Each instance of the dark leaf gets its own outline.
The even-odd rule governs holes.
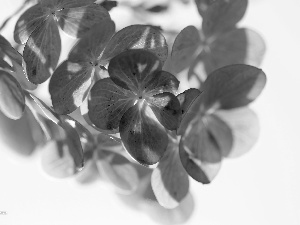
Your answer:
[[[264,41],[257,33],[249,29],[234,29],[220,37],[210,45],[210,52],[205,51],[203,56],[205,67],[206,74],[209,74],[213,71],[222,67],[233,64],[245,64],[254,66],[258,67],[261,63],[266,49]]]
[[[105,19],[110,18],[110,16],[106,9],[105,9],[100,5],[92,3],[88,1],[69,1],[68,4],[64,4],[62,9],[56,13],[58,19],[58,23],[62,30],[73,37],[80,37],[84,36],[86,32],[90,30],[95,24],[100,22],[100,21]]]
[[[0,110],[8,117],[15,120],[21,118],[23,114],[25,107],[25,96],[23,90],[17,80],[7,72],[0,70]]]
[[[151,183],[153,191],[159,204],[166,208],[173,208],[177,207],[180,203],[186,196],[189,190],[189,179],[188,175],[183,167],[179,157],[179,153],[178,144],[176,144],[169,142],[168,148],[167,148],[166,152],[160,161],[157,168],[153,172],[151,178]]]
[[[158,94],[146,99],[147,102],[158,120],[166,129],[170,130],[174,130],[178,128],[179,124],[179,120],[181,115],[180,108],[180,104],[178,100],[173,94],[167,92],[163,92],[165,93]]]
[[[150,107],[144,102],[138,102],[137,104],[127,110],[123,116],[120,122],[120,135],[125,148],[130,155],[138,162],[143,165],[148,166],[155,164],[160,160],[164,153],[167,147],[168,143],[168,137],[166,133],[165,129],[159,122],[156,118]]]
[[[263,89],[266,83],[266,76],[262,70],[252,66],[246,65],[239,64],[235,65],[232,65],[220,68],[209,75],[203,86],[203,92],[201,95],[203,99],[202,105],[204,111],[220,109],[227,109],[239,107],[244,106],[248,104],[257,98]]]
[[[40,84],[47,80],[55,69],[57,65],[59,58],[61,50],[61,41],[58,28],[53,20],[51,19],[46,21],[39,27],[34,30],[26,43],[23,54],[26,66],[26,70],[27,76],[29,81],[35,84]]]
[[[144,86],[146,87],[145,91],[147,95],[148,96],[152,96],[161,93],[165,92],[169,92],[175,94],[176,94],[180,82],[179,81],[175,76],[168,72],[164,71],[157,71],[154,73],[150,75],[151,79],[146,79],[150,81],[144,83],[146,84]]]
[[[155,55],[147,51],[138,49],[140,50],[132,50],[124,52],[118,55],[112,59],[109,65],[108,70],[110,76],[114,83],[123,88],[129,90],[133,91],[135,93],[140,93],[147,89],[151,82],[151,80],[153,84],[153,79],[156,71],[160,71],[162,67],[161,63]]]
[[[118,86],[109,78],[98,80],[92,88],[90,94],[88,105],[89,112],[88,113],[90,119],[93,124],[97,127],[104,130],[117,131],[121,119],[124,114],[130,107],[134,105],[135,99],[135,95],[131,92],[124,89]]]
[[[82,102],[86,97],[90,89],[92,82],[92,77],[94,73],[95,69],[90,63],[86,62],[82,62],[74,63],[67,60],[62,63],[55,71],[52,76],[50,80],[49,86],[49,90],[51,97],[53,106],[55,111],[59,114],[68,114],[74,111],[78,107],[80,106]]]
[[[127,50],[132,49],[144,49],[153,52],[163,63],[167,59],[168,53],[168,49],[166,41],[164,37],[160,32],[160,31],[151,26],[145,25],[133,25],[126,27],[121,30],[115,34],[109,42],[104,51],[102,59],[105,61],[108,61],[115,56]]]
[[[193,26],[187,26],[178,34],[175,40],[172,48],[171,59],[171,67],[170,71],[175,74],[179,73],[180,72],[186,68],[189,67],[195,57],[198,50],[201,45],[200,37],[199,35],[199,31]]]
[[[118,5],[118,2],[116,1],[105,0],[99,4],[106,9],[108,11],[109,11]]]
[[[136,191],[139,184],[139,178],[137,172],[135,168],[129,160],[120,154],[104,150],[102,149],[96,152],[97,156],[97,166],[101,175],[102,175],[113,184],[117,192],[124,194],[131,194]]]
[[[259,120],[256,114],[250,108],[246,107],[241,107],[243,108],[239,108],[228,110],[220,110],[216,111],[215,115],[225,122],[231,129],[233,136],[233,146],[230,152],[223,156],[231,158],[238,157],[248,152],[254,145],[257,141],[259,136],[260,131]]]
[[[40,4],[36,4],[24,12],[20,17],[17,22],[15,26],[14,35],[14,39],[17,43],[21,44],[25,44],[32,32],[38,28],[39,28],[44,24],[47,19],[47,14]]]
[[[114,34],[115,30],[115,25],[113,21],[108,18],[101,21],[93,26],[79,41],[74,47],[71,51],[68,57],[69,61],[76,62],[93,62],[99,58],[108,41],[109,41],[112,35]]]
[[[189,110],[189,109],[193,104],[193,103],[201,93],[198,89],[192,88],[189,89],[178,95],[177,94],[177,99],[178,99],[180,104],[181,116],[180,121],[183,119]]]
[[[246,11],[248,3],[248,0],[217,0],[211,4],[203,15],[202,28],[204,35],[208,38],[212,36],[221,34],[235,27],[235,26],[243,17]]]
[[[215,177],[219,171],[221,166],[222,157],[220,149],[214,136],[209,132],[207,128],[210,125],[205,121],[199,119],[190,125],[184,135],[182,136],[179,147],[180,158],[183,166],[187,172],[192,178],[201,183],[206,184],[210,183]]]
[[[26,64],[25,63],[23,57],[22,59],[22,64],[19,64],[13,61],[12,61],[14,73],[11,74],[18,80],[18,81],[22,87],[23,88],[27,90],[35,90],[37,87],[38,86],[30,82],[27,78],[26,73],[22,65]]]

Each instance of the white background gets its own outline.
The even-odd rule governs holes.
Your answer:
[[[280,225],[284,224],[295,225],[300,225],[300,126],[299,120],[300,110],[300,75],[299,71],[300,57],[300,0],[250,0],[247,13],[240,25],[251,28],[259,32],[265,39],[267,46],[267,51],[262,67],[268,78],[267,86],[262,94],[252,106],[260,118],[261,134],[258,142],[250,152],[240,158],[225,161],[220,173],[210,185],[204,186],[191,180],[191,190],[195,203],[195,210],[187,224],[220,225],[251,225],[255,224],[270,225]],[[103,188],[97,183],[93,185],[81,186],[72,180],[57,180],[51,179],[43,174],[40,165],[40,158],[38,154],[30,158],[23,158],[10,151],[7,147],[0,143],[0,211],[6,211],[8,215],[0,216],[0,225],[15,225],[28,224],[33,225],[92,224],[157,224],[144,210],[139,211],[133,208],[129,207],[112,192]],[[175,5],[173,12],[175,16],[166,16],[162,23],[181,29],[185,26],[192,24],[200,27],[200,19],[195,8]],[[0,0],[0,22],[13,12],[22,0]],[[120,9],[115,9],[112,14],[118,28],[125,27],[129,16]],[[1,34],[12,41],[13,20]]]

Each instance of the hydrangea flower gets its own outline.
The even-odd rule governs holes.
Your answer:
[[[166,130],[176,130],[179,125],[179,121],[181,113],[180,108],[180,103],[174,94],[179,86],[179,82],[175,76],[165,71],[162,71],[162,64],[158,57],[149,51],[136,49],[134,50],[129,50],[118,55],[111,60],[108,68],[109,78],[102,79],[96,82],[91,90],[88,103],[88,115],[92,123],[100,129],[112,132],[119,132],[124,146],[127,151],[135,160],[144,165],[152,165],[157,163],[163,155],[168,145],[168,135]]]

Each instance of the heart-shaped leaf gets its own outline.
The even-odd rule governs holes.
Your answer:
[[[100,5],[92,3],[88,1],[69,1],[62,5],[62,9],[55,13],[58,19],[58,23],[62,30],[73,37],[81,37],[85,35],[85,33],[89,31],[95,24],[100,22],[100,21],[105,19],[110,18],[110,16],[106,9],[105,9]]]
[[[180,72],[184,69],[190,66],[191,63],[196,56],[195,54],[196,54],[201,44],[199,33],[199,31],[193,26],[187,26],[178,34],[175,40],[172,48],[171,59],[171,67],[169,71],[175,74],[179,73]]]
[[[208,7],[206,11],[203,15],[202,28],[204,35],[208,38],[214,35],[218,35],[227,31],[235,27],[235,26],[243,17],[246,11],[248,3],[248,0],[219,0],[214,2]]]
[[[76,62],[93,62],[99,58],[108,41],[109,41],[112,35],[114,34],[115,30],[115,25],[113,21],[108,18],[101,21],[93,26],[79,41],[74,47],[69,54],[68,59],[69,57],[69,61]]]
[[[115,34],[109,42],[104,51],[103,54],[102,60],[108,61],[115,56],[129,49],[144,49],[153,52],[163,63],[167,59],[168,53],[168,49],[166,41],[164,37],[160,32],[160,31],[151,26],[147,25],[132,25],[127,27],[126,27],[121,30]]]
[[[23,54],[26,66],[26,71],[29,81],[35,84],[40,84],[47,80],[55,69],[57,65],[59,58],[61,50],[61,41],[58,28],[55,23],[53,19],[49,19],[42,23],[39,27],[34,30],[28,39],[25,46]]]
[[[26,42],[33,31],[42,26],[43,22],[44,23],[48,16],[46,12],[41,5],[42,4],[36,4],[24,12],[20,17],[17,22],[15,26],[14,33],[14,39],[17,43],[22,44],[26,43]]]
[[[209,132],[207,128],[210,125],[205,121],[200,119],[189,125],[190,126],[182,137],[179,146],[179,152],[181,161],[183,166],[187,172],[192,178],[201,183],[206,184],[210,183],[215,177],[219,171],[221,166],[222,157],[220,149],[214,136]]]
[[[59,114],[68,114],[74,111],[78,107],[80,106],[82,102],[86,97],[90,89],[92,82],[92,76],[94,73],[95,69],[90,63],[86,62],[81,62],[75,63],[67,60],[62,63],[55,71],[52,76],[50,80],[49,86],[49,90],[51,97],[53,106],[55,111]]]
[[[124,194],[131,194],[136,191],[139,184],[139,178],[137,172],[135,168],[129,160],[120,154],[113,152],[105,150],[105,145],[103,149],[96,151],[97,156],[96,160],[99,171],[103,176],[113,184],[117,192]]]
[[[180,108],[180,104],[178,100],[173,94],[166,92],[159,94],[153,96],[149,98],[147,98],[147,101],[153,112],[158,120],[166,129],[171,130],[175,130],[178,128],[179,124],[179,120],[181,115]]]
[[[21,118],[24,112],[25,106],[25,96],[23,90],[17,80],[7,72],[0,70],[0,110],[8,117],[15,120]]]
[[[259,136],[260,131],[259,120],[257,116],[254,111],[247,107],[238,108],[227,110],[220,110],[216,111],[215,115],[225,122],[230,128],[232,132],[233,136],[233,146],[229,153],[222,155],[226,157],[233,158],[238,157],[248,152],[254,145],[257,141]]]
[[[166,151],[166,152],[160,161],[157,168],[153,172],[151,178],[151,183],[153,191],[159,204],[166,208],[173,208],[177,207],[180,203],[186,196],[189,190],[189,180],[188,175],[183,167],[179,157],[179,153],[178,144],[173,144],[175,143],[170,142]]]
[[[160,160],[164,153],[167,147],[168,143],[168,137],[166,133],[165,128],[159,123],[150,107],[143,101],[142,101],[127,110],[121,119],[119,129],[121,138],[125,148],[130,155],[138,162],[143,165],[148,166],[155,164]]]
[[[266,83],[266,76],[262,70],[252,66],[246,65],[239,64],[235,65],[232,65],[220,68],[209,75],[203,86],[203,92],[201,95],[203,99],[202,106],[203,104],[203,110],[208,111],[206,110],[227,109],[234,108],[244,106],[248,104],[257,98],[263,89]]]
[[[204,55],[203,57],[205,66],[206,74],[209,74],[213,71],[222,67],[233,64],[245,64],[254,66],[258,67],[261,63],[266,49],[264,41],[256,32],[249,29],[234,29],[221,36],[213,42],[210,46],[210,52],[204,51]]]
[[[88,105],[89,112],[88,113],[89,118],[94,125],[99,128],[105,130],[116,131],[119,126],[120,121],[125,112],[134,104],[135,100],[135,95],[131,92],[118,86],[109,78],[98,80],[92,88],[90,94]]]

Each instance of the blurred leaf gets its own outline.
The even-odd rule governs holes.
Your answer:
[[[213,71],[222,67],[233,64],[245,64],[254,66],[258,67],[261,63],[266,49],[264,41],[257,33],[249,29],[234,29],[223,35],[217,39],[211,44],[209,52],[205,51],[203,57],[205,66],[206,74],[209,74]]]
[[[0,52],[5,55],[6,55],[14,62],[18,63],[20,66],[22,63],[22,57],[20,53],[12,47],[10,43],[1,35],[0,36]]]
[[[76,181],[82,184],[89,184],[95,181],[96,181],[99,176],[99,173],[95,162],[92,158],[91,160],[86,160],[84,168],[80,172],[76,174]]]
[[[125,148],[130,155],[138,162],[143,165],[148,166],[155,164],[159,161],[165,152],[168,144],[168,137],[166,133],[165,128],[159,123],[151,109],[145,102],[141,102],[128,109],[123,116],[120,122],[119,131],[120,129],[120,135]]]
[[[80,37],[84,36],[86,32],[90,30],[95,24],[100,22],[100,21],[105,19],[110,18],[110,16],[106,9],[105,9],[100,5],[92,3],[88,1],[69,1],[62,5],[62,9],[56,12],[56,15],[58,19],[58,23],[62,30],[73,37]]]
[[[233,158],[238,157],[248,152],[254,145],[257,141],[259,136],[260,131],[259,120],[257,116],[254,111],[247,107],[238,108],[229,110],[219,110],[214,114],[224,121],[231,129],[233,136],[233,146],[229,154],[223,155],[226,157]]]
[[[158,120],[166,129],[171,130],[175,130],[177,129],[179,125],[179,121],[181,114],[180,108],[180,104],[178,100],[173,94],[166,92],[165,92],[153,96],[148,98],[147,101],[150,107]]]
[[[26,66],[26,71],[29,81],[35,84],[39,84],[45,82],[51,75],[52,71],[54,71],[57,65],[59,58],[61,50],[61,41],[58,28],[53,20],[47,20],[39,27],[34,30],[26,43],[23,54],[24,59]]]
[[[82,62],[74,63],[67,60],[62,63],[55,71],[52,76],[50,80],[49,86],[49,90],[51,97],[53,106],[55,111],[59,114],[68,114],[74,111],[78,107],[79,107],[89,91],[92,83],[92,76],[94,73],[95,69],[90,63],[86,62]]]
[[[69,177],[73,175],[77,172],[75,164],[73,158],[70,153],[70,149],[72,148],[72,144],[70,147],[71,142],[67,140],[58,140],[56,141],[52,141],[48,142],[46,146],[43,148],[42,153],[42,167],[47,174],[53,177],[58,178],[64,178]]]
[[[137,172],[135,168],[129,160],[120,154],[109,151],[104,150],[105,148],[100,150],[96,151],[97,157],[97,166],[101,174],[113,184],[117,192],[124,194],[131,194],[136,191],[139,184],[139,180]]]
[[[114,22],[110,19],[109,18],[101,21],[93,26],[77,43],[73,48],[69,54],[68,59],[69,61],[74,62],[93,62],[97,60],[100,56],[107,43],[108,42],[115,31],[115,26]]]
[[[14,35],[14,39],[17,43],[21,44],[25,44],[29,37],[32,33],[34,30],[38,29],[44,24],[47,19],[48,16],[44,9],[42,8],[41,4],[36,4],[24,12],[20,17],[17,22],[15,26]]]
[[[156,5],[151,7],[146,9],[148,11],[154,13],[160,13],[165,11],[169,9],[167,8],[170,6],[166,5]]]
[[[201,95],[203,99],[202,106],[203,104],[203,111],[213,110],[220,109],[227,109],[239,107],[244,106],[248,104],[257,98],[263,89],[266,83],[266,76],[262,70],[252,66],[239,64],[235,65],[232,65],[220,68],[209,75],[205,82],[203,86],[203,92]]]
[[[178,34],[175,40],[172,48],[171,59],[171,67],[170,71],[176,74],[180,72],[186,68],[189,67],[192,61],[196,56],[195,54],[201,45],[200,37],[199,35],[199,31],[193,26],[187,26]]]
[[[7,72],[0,70],[0,110],[8,117],[15,120],[21,118],[24,112],[25,106],[25,96],[23,90],[17,80]]]
[[[89,112],[88,113],[89,118],[94,125],[99,128],[105,130],[109,130],[113,132],[117,132],[119,125],[120,120],[126,111],[133,105],[135,100],[134,97],[135,97],[133,93],[118,86],[109,78],[105,78],[98,81],[94,85],[91,90],[88,105]]]
[[[209,6],[213,3],[217,1],[220,1],[218,0],[195,0],[196,5],[199,13],[203,18]]]
[[[0,68],[3,69],[13,71],[13,68],[4,60],[0,58]]]
[[[181,130],[187,127],[182,123],[181,125],[181,122],[189,111],[190,107],[192,106],[194,102],[201,93],[198,89],[192,88],[189,89],[178,95],[177,96],[178,101],[179,99],[181,113],[180,124],[180,125],[177,130],[177,134],[183,133],[182,132]],[[186,120],[185,121],[186,123]]]
[[[164,155],[160,161],[157,168],[155,168],[152,174],[151,179],[151,183],[153,191],[158,201],[163,207],[168,208],[173,208],[177,207],[180,203],[186,196],[189,190],[189,180],[188,175],[183,167],[179,157],[178,148],[178,144],[176,144],[169,142],[168,147]]]
[[[215,177],[219,171],[221,166],[222,157],[221,152],[215,137],[208,131],[207,127],[209,127],[208,121],[202,120],[199,119],[190,125],[186,132],[182,137],[180,142],[179,149],[180,158],[183,166],[187,172],[192,178],[201,183],[206,184],[210,183]]]
[[[32,124],[29,122],[33,121],[29,119],[31,112],[26,109],[24,114],[21,119],[16,120],[12,120],[3,115],[0,110],[0,142],[5,145],[6,145],[12,150],[24,156],[30,156],[36,148],[36,143],[33,136],[32,132],[40,127],[36,124]]]
[[[168,49],[166,41],[164,37],[160,31],[151,26],[145,25],[132,25],[127,27],[126,27],[121,30],[115,34],[109,42],[105,49],[103,53],[102,60],[104,61],[108,61],[115,56],[129,49],[144,49],[152,52],[159,58],[162,63],[167,59],[168,53]]]
[[[211,4],[203,15],[202,28],[204,35],[208,38],[215,35],[216,36],[229,30],[235,27],[235,26],[243,17],[246,11],[248,3],[248,0],[217,0]]]
[[[99,133],[96,138],[98,146],[101,146],[101,149],[109,150],[114,152],[118,152],[120,153],[124,150],[122,145],[121,142],[116,141],[113,137],[105,135],[106,134]]]

